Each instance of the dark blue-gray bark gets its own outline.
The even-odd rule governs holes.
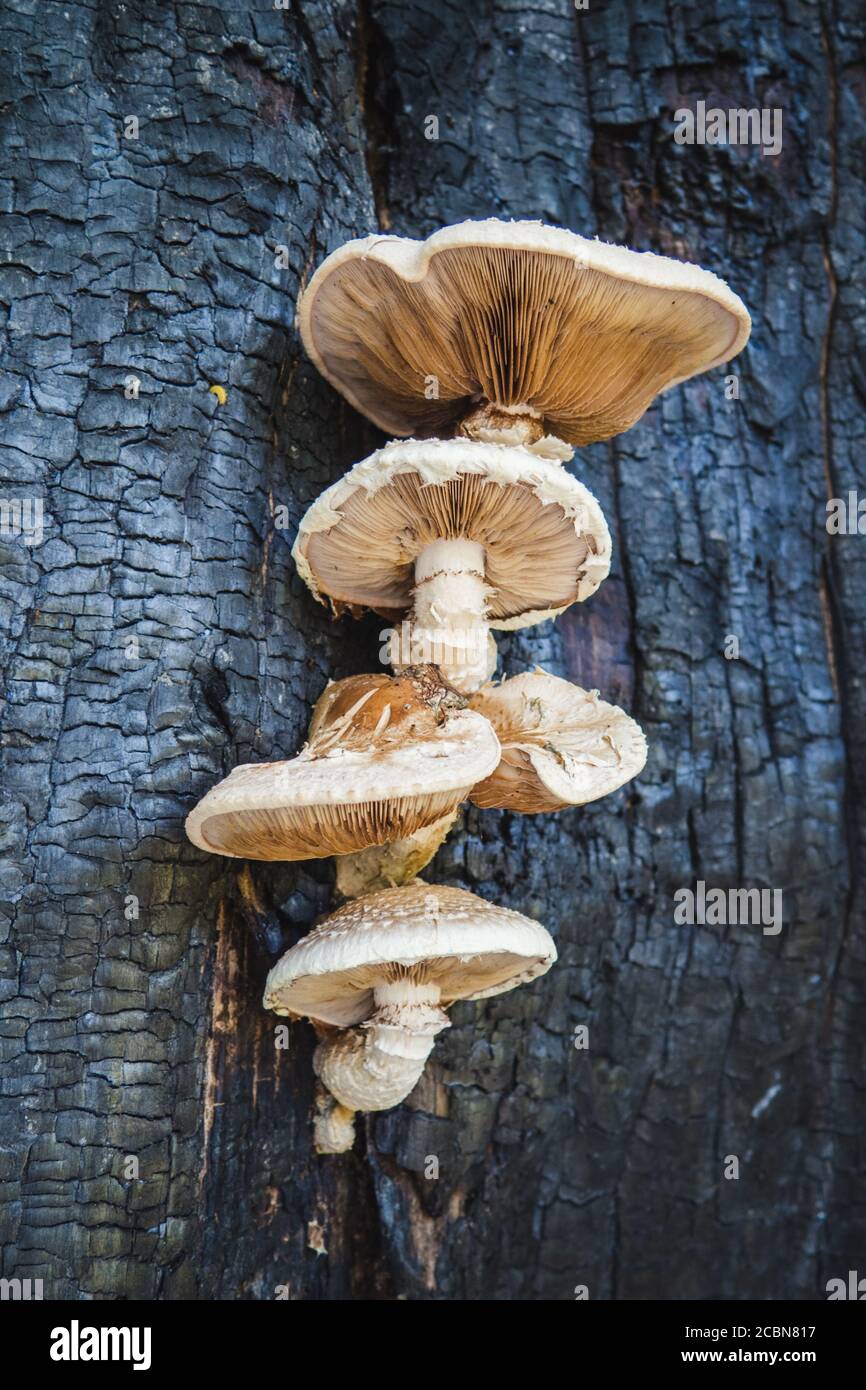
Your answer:
[[[866,539],[826,533],[825,501],[865,486],[864,18],[857,3],[594,1],[582,12],[567,0],[291,0],[291,4],[9,4],[5,8],[3,301],[2,499],[44,498],[44,543],[2,537],[3,794],[0,809],[0,1275],[44,1278],[46,1298],[570,1298],[585,1285],[591,1298],[823,1298],[826,1279],[862,1265],[866,956],[862,878],[866,781]],[[319,1158],[311,1151],[312,1030],[295,1024],[287,1053],[260,998],[268,966],[332,904],[332,865],[245,865],[199,854],[183,838],[183,815],[236,762],[292,755],[326,678],[377,667],[378,621],[332,623],[299,583],[288,552],[299,515],[321,490],[380,441],[305,362],[292,321],[298,288],[327,251],[378,226],[409,235],[481,215],[532,217],[702,263],[727,277],[754,314],[753,342],[739,361],[671,392],[628,434],[581,452],[572,467],[602,501],[615,539],[614,571],[597,596],[556,622],[501,641],[507,672],[538,661],[623,704],[648,732],[648,769],[627,789],[587,809],[533,818],[469,810],[429,872],[537,917],[556,935],[561,961],[543,981],[487,1003],[459,1006],[419,1089],[401,1109],[365,1122],[353,1155]],[[675,144],[673,112],[696,104],[783,109],[783,151]],[[674,892],[697,882],[783,890],[784,929],[676,925]]]

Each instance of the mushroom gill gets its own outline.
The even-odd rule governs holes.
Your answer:
[[[234,811],[210,817],[206,825],[207,847],[215,852],[227,852],[237,857],[287,862],[349,854],[362,845],[377,845],[406,837],[442,818],[454,806],[455,792],[449,790],[432,794],[394,795],[384,800],[368,800],[355,803],[297,807],[281,806],[245,811]],[[459,799],[468,794],[467,786]]]
[[[574,521],[558,503],[545,503],[528,484],[501,484],[481,474],[465,473],[442,483],[428,483],[420,472],[406,471],[375,491],[358,486],[340,506],[340,525],[308,535],[304,553],[320,587],[342,606],[364,605],[390,620],[399,618],[411,607],[418,557],[437,542],[471,539],[483,553],[486,615],[492,623],[527,611],[565,608],[578,597],[584,562],[598,553],[599,545],[589,527],[576,538]],[[543,573],[538,558],[544,556]]]
[[[544,434],[577,446],[610,437],[632,426],[662,389],[736,355],[748,337],[749,317],[740,300],[712,273],[674,259],[613,246],[539,224],[490,220],[444,228],[423,242],[393,237],[368,238],[341,248],[318,269],[300,302],[300,322],[306,348],[322,372],[367,416],[391,434],[442,437],[461,430],[476,437],[533,445]],[[493,423],[484,416],[489,406],[500,416]],[[509,426],[500,419],[507,410],[516,417]]]

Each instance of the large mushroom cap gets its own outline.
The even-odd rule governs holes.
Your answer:
[[[472,697],[472,705],[491,721],[500,739],[502,754],[499,765],[470,795],[477,806],[505,808],[524,813],[546,812],[599,799],[618,788],[642,771],[647,755],[646,740],[638,724],[618,707],[601,701],[597,694],[538,669],[484,688]]]
[[[530,407],[547,432],[578,446],[615,435],[636,423],[658,392],[736,356],[748,339],[751,321],[744,305],[722,280],[700,267],[648,252],[640,253],[534,222],[489,220],[444,227],[424,241],[375,234],[343,245],[320,265],[299,301],[298,321],[305,348],[318,369],[349,401],[390,435],[446,435],[482,400],[500,407]]]
[[[303,517],[293,552],[299,572],[318,599],[327,596],[336,609],[367,607],[395,622],[412,608],[416,558],[427,546],[441,539],[469,539],[483,546],[490,627],[506,629],[532,625],[593,594],[610,569],[611,538],[601,510],[593,495],[564,469],[521,448],[454,439],[390,443],[353,468],[319,497]]]
[[[186,820],[186,834],[201,849],[233,857],[288,861],[349,853],[404,838],[455,810],[476,780],[494,768],[499,758],[499,744],[489,722],[476,712],[460,707],[461,699],[446,687],[432,667],[414,668],[400,677],[360,676],[329,684],[314,712],[310,743],[291,761],[241,765],[205,795]]]
[[[547,971],[556,959],[556,948],[550,934],[538,922],[465,891],[418,882],[406,887],[389,889],[352,901],[331,915],[283,956],[267,977],[264,1005],[278,1013],[348,1027],[369,1018],[374,1009],[373,989],[408,977],[439,987],[443,1006],[459,999],[477,999],[504,992]]]

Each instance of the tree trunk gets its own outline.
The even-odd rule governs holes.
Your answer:
[[[46,1298],[569,1298],[583,1285],[592,1299],[823,1298],[826,1279],[861,1265],[866,1226],[861,1190],[866,952],[862,879],[866,777],[866,541],[826,533],[825,500],[865,485],[863,15],[856,3],[594,1],[583,11],[564,0],[292,0],[289,5],[11,4],[5,12],[6,227],[3,497],[44,499],[44,543],[3,537],[3,803],[0,940],[0,1273],[44,1280]],[[248,865],[198,853],[183,837],[184,814],[233,765],[294,754],[325,679],[378,668],[378,621],[329,620],[296,577],[289,546],[306,505],[383,439],[334,394],[305,359],[293,323],[298,289],[328,250],[378,227],[409,235],[485,215],[529,217],[698,262],[725,276],[750,307],[756,328],[743,359],[669,392],[629,433],[581,452],[573,467],[605,507],[616,545],[613,574],[589,603],[499,643],[506,673],[538,662],[623,705],[647,730],[650,763],[632,786],[586,809],[531,818],[469,809],[428,873],[539,918],[556,936],[561,961],[543,980],[493,1001],[458,1006],[417,1091],[400,1109],[363,1120],[353,1154],[321,1158],[312,1151],[312,1028],[296,1023],[286,1052],[260,999],[268,967],[332,905],[333,864]],[[674,111],[696,105],[782,109],[783,152],[674,142]],[[783,890],[784,927],[677,925],[673,894],[698,882]]]

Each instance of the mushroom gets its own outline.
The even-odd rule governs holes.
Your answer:
[[[377,234],[345,243],[320,264],[298,303],[298,324],[307,352],[321,373],[358,409],[390,435],[423,436],[462,433],[487,441],[525,444],[561,460],[564,441],[579,446],[617,434],[633,426],[659,392],[734,357],[748,341],[751,324],[745,305],[721,279],[696,265],[587,238],[537,222],[488,219],[445,227],[423,241]]]
[[[300,860],[338,855],[402,839],[443,819],[465,799],[472,786],[496,767],[500,746],[487,719],[466,707],[466,701],[444,683],[434,666],[411,668],[400,676],[362,675],[329,684],[314,711],[308,744],[292,761],[240,765],[202,799],[186,820],[186,834],[199,848],[229,856],[269,860]]]
[[[289,950],[271,970],[265,986],[264,1006],[287,1018],[303,1018],[345,1030],[321,1040],[313,1057],[316,1074],[340,1105],[351,1111],[379,1111],[399,1104],[417,1084],[437,1034],[450,1025],[446,1008],[458,999],[478,999],[505,992],[546,972],[557,958],[553,939],[540,923],[460,889],[429,885],[418,880],[405,887],[389,889],[345,904]]]
[[[373,846],[355,853],[338,856],[336,862],[336,884],[338,892],[345,898],[352,898],[383,889],[402,885],[415,878],[432,859],[447,836],[458,814],[456,809],[431,825],[424,827],[401,839],[381,846]]]
[[[355,1137],[354,1112],[341,1105],[326,1089],[321,1082],[317,1080],[315,1096],[314,1143],[318,1153],[345,1153],[353,1148]]]
[[[599,699],[599,691],[590,691],[538,669],[484,688],[472,697],[471,705],[493,723],[503,750],[499,766],[471,791],[470,801],[482,808],[504,808],[523,813],[549,812],[599,799],[626,783],[643,769],[647,754],[646,740],[638,724],[620,709]]]
[[[458,439],[392,442],[357,465],[319,497],[303,517],[293,551],[299,572],[320,602],[329,599],[334,612],[369,608],[393,622],[409,621],[391,637],[390,658],[396,667],[431,660],[460,691],[473,692],[492,674],[489,628],[513,629],[535,624],[592,595],[609,571],[612,542],[601,509],[592,494],[565,470],[525,449]]]

